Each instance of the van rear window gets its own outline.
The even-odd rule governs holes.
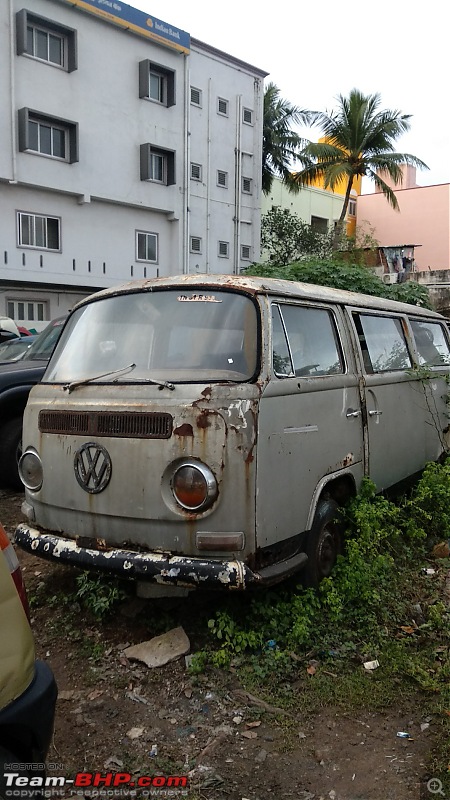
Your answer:
[[[441,366],[450,364],[450,352],[446,336],[442,325],[428,321],[410,320],[417,351],[419,364],[426,366]]]

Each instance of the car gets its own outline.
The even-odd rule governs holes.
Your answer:
[[[16,337],[0,344],[0,364],[6,362],[13,362],[22,358],[36,339],[38,335],[28,335],[26,336]]]
[[[8,341],[14,338],[19,338],[20,334],[19,330],[15,322],[11,318],[0,315],[0,343]]]
[[[12,777],[7,777],[8,773],[30,778],[43,777],[45,772],[45,763],[52,735],[57,697],[57,686],[53,672],[47,662],[36,660],[33,635],[30,624],[27,596],[18,559],[13,546],[2,525],[0,525],[0,639],[1,643],[0,662],[0,798],[16,795],[11,786]],[[39,796],[32,791],[27,797]]]
[[[34,342],[19,361],[0,364],[0,486],[21,491],[22,485],[18,473],[18,461],[21,451],[22,425],[23,412],[26,405],[30,388],[41,380],[52,352],[57,342],[67,316],[63,316],[52,320],[49,324],[36,338]]]

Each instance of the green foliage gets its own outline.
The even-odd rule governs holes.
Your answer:
[[[265,88],[263,110],[262,176],[262,189],[265,194],[269,194],[274,177],[280,178],[290,191],[298,192],[300,186],[292,180],[292,161],[306,142],[299,135],[294,129],[300,123],[307,122],[308,112],[300,109],[281,97],[279,88],[271,81]]]
[[[279,207],[274,207],[262,216],[261,243],[263,251],[267,254],[272,265],[286,265],[293,261],[300,260],[309,256],[324,258],[331,255],[332,249],[332,233],[321,234],[314,231],[311,226],[305,222],[296,214],[287,209],[283,209]]]
[[[283,266],[271,264],[254,264],[247,268],[246,274],[251,275],[297,281],[319,285],[327,286],[342,290],[352,291],[401,301],[431,308],[431,303],[428,290],[425,286],[420,286],[412,282],[407,282],[400,284],[386,285],[370,268],[354,263],[349,263],[336,256],[328,259],[312,258]]]
[[[394,192],[383,176],[387,175],[396,186],[402,181],[402,164],[408,164],[426,170],[428,166],[412,154],[395,152],[395,141],[410,129],[410,116],[395,110],[380,110],[381,98],[379,94],[365,95],[354,87],[346,97],[340,94],[337,98],[337,109],[332,112],[309,112],[309,123],[318,126],[322,133],[322,141],[306,145],[298,157],[304,168],[293,176],[300,186],[315,184],[319,180],[325,188],[334,191],[342,181],[346,189],[342,211],[336,227],[335,249],[339,249],[340,238],[354,180],[364,175],[373,180],[377,189],[382,192],[392,207],[398,210],[398,202]]]
[[[126,598],[127,594],[118,580],[113,577],[105,575],[98,575],[86,571],[78,575],[76,579],[77,588],[74,597],[77,600],[81,601],[82,605],[93,614],[94,618],[101,619],[111,613],[116,603]]]
[[[332,576],[322,581],[319,591],[306,590],[295,582],[288,583],[273,591],[253,595],[247,603],[230,604],[228,609],[219,611],[207,624],[219,647],[210,658],[216,666],[226,666],[233,658],[249,656],[253,661],[253,673],[261,675],[277,673],[276,677],[279,681],[293,665],[288,653],[310,650],[339,652],[340,656],[378,652],[389,645],[401,624],[408,625],[412,619],[412,608],[418,587],[429,579],[419,570],[425,556],[425,542],[427,535],[434,536],[438,530],[442,539],[450,536],[450,460],[443,465],[429,464],[413,493],[395,502],[375,493],[375,486],[368,480],[364,479],[359,496],[349,503],[345,511],[347,532],[345,557],[340,557]],[[443,636],[449,623],[449,609],[432,599],[421,632],[436,639]]]

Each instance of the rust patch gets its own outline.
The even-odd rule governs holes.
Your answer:
[[[210,399],[212,392],[212,388],[211,386],[207,386],[201,393],[201,395],[205,397],[205,399]]]
[[[202,410],[197,418],[196,423],[198,428],[203,429],[207,429],[205,428],[211,427],[211,422],[209,418],[209,414],[210,412]]]
[[[182,437],[193,437],[193,429],[191,424],[185,423],[181,425],[174,429],[173,434]]]

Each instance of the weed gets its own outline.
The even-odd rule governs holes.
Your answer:
[[[91,612],[96,619],[101,619],[111,613],[116,603],[126,598],[127,594],[121,582],[111,576],[96,575],[89,572],[82,572],[76,579],[76,584],[77,588],[73,598],[80,601],[85,608]]]

